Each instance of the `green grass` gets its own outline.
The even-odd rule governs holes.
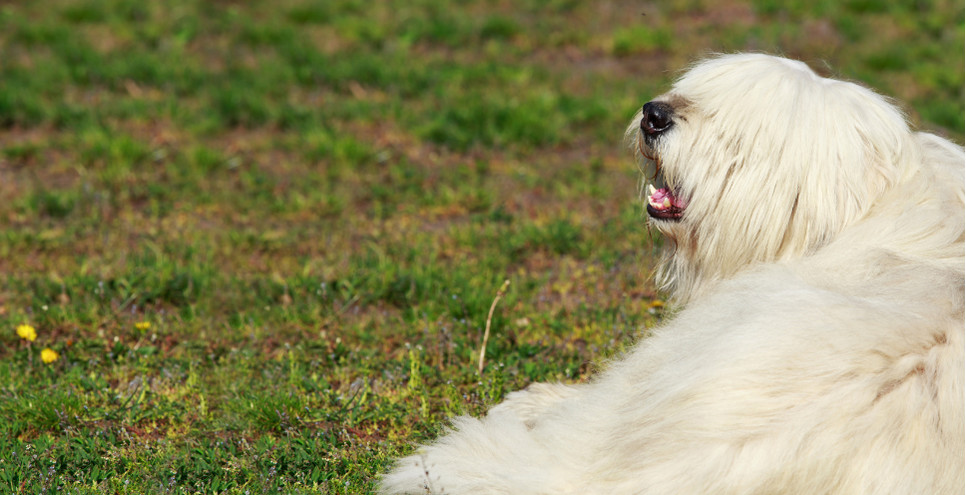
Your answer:
[[[661,242],[646,231],[637,193],[639,174],[619,140],[628,119],[694,57],[713,51],[765,50],[802,58],[823,72],[866,83],[905,103],[913,123],[963,141],[963,11],[960,2],[709,2],[681,0],[643,7],[568,1],[495,3],[313,1],[249,2],[52,1],[0,6],[0,273],[0,493],[366,493],[394,459],[441,431],[452,414],[480,414],[506,394],[535,381],[585,381],[600,361],[624,349],[662,319],[662,305],[650,277]],[[504,279],[511,283],[494,314],[483,375],[475,371],[487,314]],[[39,337],[29,345],[15,334],[20,324],[35,326]],[[60,353],[57,362],[41,362],[44,347]]]

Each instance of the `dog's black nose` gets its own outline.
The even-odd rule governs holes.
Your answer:
[[[672,120],[673,110],[670,105],[662,102],[649,102],[643,105],[643,117],[641,121],[641,128],[644,133],[649,136],[654,136],[667,130],[674,125]]]

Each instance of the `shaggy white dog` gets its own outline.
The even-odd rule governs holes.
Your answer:
[[[652,224],[667,236],[672,246],[661,278],[685,309],[586,385],[535,385],[511,395],[481,419],[455,418],[452,431],[399,464],[382,481],[382,493],[511,494],[944,494],[964,492],[964,150],[934,135],[912,132],[900,112],[877,94],[854,84],[821,78],[800,62],[758,54],[718,56],[695,65],[667,93],[646,105],[631,126],[631,135],[654,174],[647,205]]]

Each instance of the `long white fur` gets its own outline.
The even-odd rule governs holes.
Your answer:
[[[587,385],[536,385],[511,395],[483,418],[457,417],[450,432],[396,465],[380,482],[383,494],[944,494],[964,493],[964,149],[935,136],[911,131],[901,113],[880,95],[854,84],[821,78],[801,63],[759,54],[717,56],[693,66],[661,100],[675,108],[674,126],[648,151],[659,160],[664,176],[689,203],[681,222],[654,222],[673,244],[661,278],[685,308]],[[640,114],[629,128],[636,138]]]

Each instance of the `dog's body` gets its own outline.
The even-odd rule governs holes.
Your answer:
[[[648,200],[653,223],[674,245],[661,278],[686,308],[586,385],[536,385],[511,395],[482,419],[456,418],[453,431],[397,465],[382,481],[382,493],[621,494],[931,494],[964,493],[964,156],[961,148],[937,137],[910,131],[901,114],[877,95],[856,85],[820,78],[802,64],[761,54],[716,57],[692,68],[666,96],[646,105],[632,126],[635,143],[658,169],[659,179]]]

